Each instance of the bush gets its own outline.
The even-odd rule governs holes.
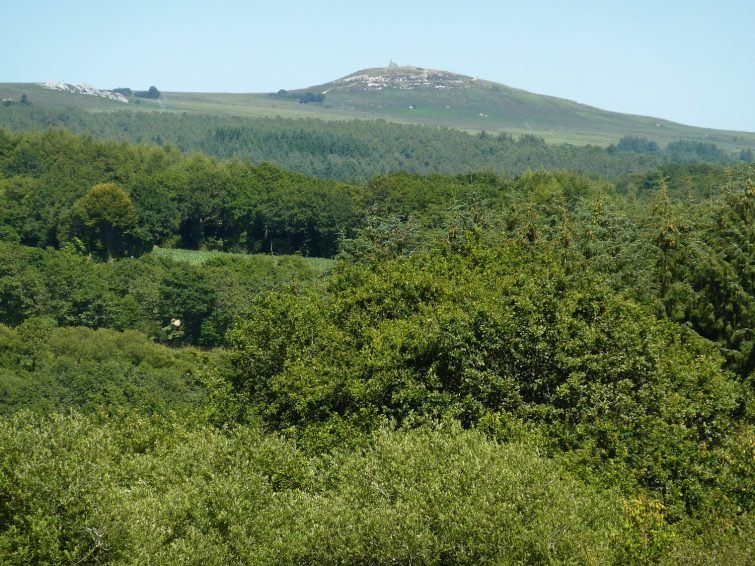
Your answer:
[[[8,563],[227,563],[250,564],[314,563],[539,563],[543,562],[610,563],[621,520],[619,500],[562,478],[559,468],[522,445],[503,446],[454,426],[439,431],[381,432],[364,452],[342,453],[324,459],[306,458],[288,442],[242,427],[227,435],[204,427],[131,417],[105,425],[74,415],[38,420],[27,413],[0,423],[0,553]]]
[[[597,470],[631,490],[639,486],[659,492],[673,517],[704,505],[724,464],[716,450],[733,432],[742,388],[721,370],[722,359],[716,348],[678,325],[658,320],[634,302],[616,294],[588,274],[568,275],[547,256],[529,258],[516,246],[480,247],[472,234],[458,253],[449,247],[377,264],[342,264],[331,278],[326,296],[277,292],[257,301],[253,313],[232,332],[234,384],[268,425],[318,445],[374,429],[386,420],[410,427],[451,417],[470,427],[502,414],[542,429],[555,452],[565,452],[586,469]]]

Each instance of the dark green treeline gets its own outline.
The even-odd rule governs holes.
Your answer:
[[[223,159],[238,159],[256,164],[271,162],[284,169],[322,178],[363,183],[374,177],[400,171],[427,175],[436,173],[454,175],[474,170],[490,170],[500,174],[519,174],[531,169],[568,170],[600,175],[614,179],[671,162],[733,163],[739,160],[752,161],[752,153],[727,154],[712,143],[682,140],[660,147],[653,141],[628,135],[608,147],[547,144],[534,134],[515,137],[508,134],[469,134],[456,130],[428,126],[404,125],[376,120],[328,121],[312,119],[249,118],[149,112],[92,113],[72,108],[61,112],[28,104],[0,108],[0,126],[17,132],[55,127],[104,139],[172,146],[183,152],[197,151]]]

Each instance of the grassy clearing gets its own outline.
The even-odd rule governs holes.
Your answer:
[[[335,260],[325,258],[307,257],[295,255],[278,255],[233,253],[217,251],[164,248],[156,246],[151,253],[153,256],[170,259],[174,261],[186,263],[193,265],[201,265],[215,259],[229,259],[252,264],[257,268],[265,268],[273,270],[279,267],[289,267],[295,264],[306,268],[320,274],[327,272],[334,265]]]

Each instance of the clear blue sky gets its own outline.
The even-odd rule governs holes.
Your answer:
[[[48,80],[89,83],[101,88],[124,86],[143,89],[153,85],[167,91],[262,92],[298,88],[326,82],[362,68],[388,65],[388,60],[476,76],[526,90],[566,98],[610,110],[656,116],[698,126],[755,131],[755,0],[511,1],[468,0],[459,2],[429,1],[317,1],[156,0],[6,0],[2,9],[0,82],[38,82]]]

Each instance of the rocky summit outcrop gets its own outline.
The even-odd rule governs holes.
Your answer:
[[[388,67],[362,70],[339,79],[325,86],[324,93],[335,88],[342,90],[357,90],[364,91],[390,89],[408,90],[426,88],[444,89],[453,88],[464,88],[478,79],[445,71],[426,69],[419,67]]]
[[[125,103],[129,103],[127,99],[124,95],[107,90],[98,89],[86,83],[78,84],[72,84],[56,81],[47,81],[39,84],[39,86],[52,90],[95,96]]]

